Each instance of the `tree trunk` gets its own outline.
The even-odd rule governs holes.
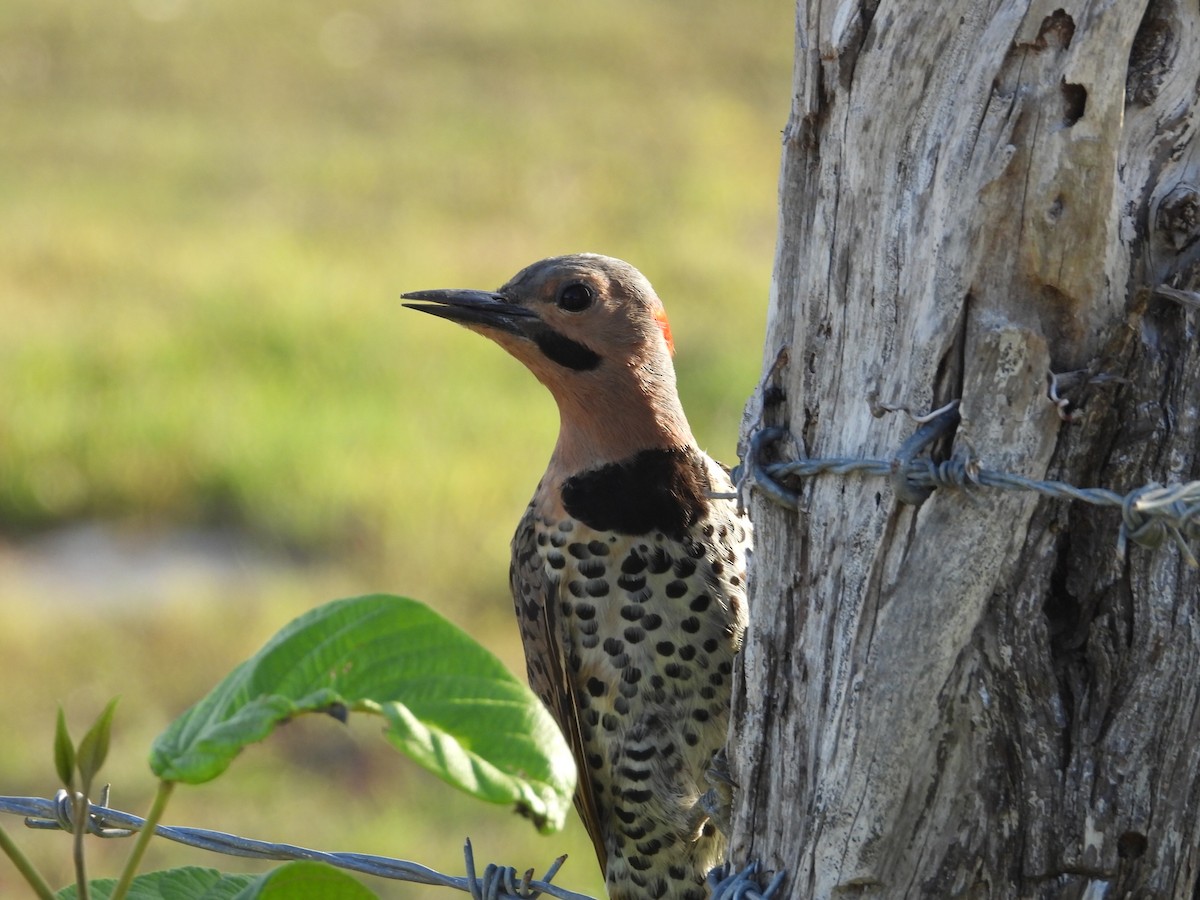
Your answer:
[[[1200,480],[1200,351],[1196,309],[1155,292],[1160,285],[1193,288],[1200,251],[1200,178],[1194,104],[1200,72],[1200,12],[1195,1],[799,0],[793,113],[785,132],[778,247],[763,387],[747,418],[747,432],[778,424],[792,434],[779,456],[890,458],[915,426],[903,414],[873,416],[887,401],[926,411],[961,397],[961,421],[951,447],[992,469],[1127,492],[1142,485]],[[1121,512],[1027,493],[939,488],[922,505],[902,505],[883,477],[821,475],[802,482],[799,515],[751,491],[756,533],[751,622],[734,709],[732,773],[740,786],[732,856],[789,870],[789,897],[1200,898],[1200,577],[1174,542],[1117,551]],[[1047,397],[1050,372],[1070,404],[1062,410]]]

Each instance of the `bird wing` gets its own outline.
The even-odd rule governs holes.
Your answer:
[[[559,619],[559,580],[548,577],[536,544],[532,507],[522,519],[513,542],[513,560],[510,575],[511,586],[526,657],[528,681],[533,692],[538,695],[560,727],[570,746],[578,772],[575,806],[594,845],[602,872],[606,871],[607,853],[601,828],[601,817],[587,761],[587,753],[579,716],[579,707],[567,662],[566,638]]]

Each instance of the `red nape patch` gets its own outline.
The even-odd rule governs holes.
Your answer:
[[[655,318],[661,329],[670,353],[673,357],[675,350],[671,329],[664,309],[661,309],[655,313]]]

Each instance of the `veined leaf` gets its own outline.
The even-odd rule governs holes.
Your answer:
[[[185,867],[143,874],[134,879],[127,895],[128,900],[255,900],[369,900],[377,896],[348,874],[323,863],[300,861],[286,864],[262,875],[228,874],[211,868]],[[116,885],[116,879],[100,879],[89,882],[90,896],[96,900],[108,900]],[[71,885],[58,893],[59,900],[75,900],[77,894],[75,886]]]
[[[155,742],[150,765],[159,778],[198,784],[220,775],[242,748],[267,736],[278,723],[307,712],[370,712],[386,718],[388,739],[420,764],[457,787],[489,802],[513,804],[546,832],[559,829],[565,818],[574,788],[575,772],[570,752],[555,723],[527,687],[512,676],[498,660],[457,627],[417,601],[389,595],[373,595],[331,602],[295,619],[205,697],[175,721]]]

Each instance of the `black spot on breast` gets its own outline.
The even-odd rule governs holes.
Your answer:
[[[590,578],[598,578],[605,574],[606,568],[603,562],[599,560],[592,559],[579,562],[578,569],[581,575]]]
[[[653,591],[648,587],[644,587],[635,591],[630,591],[628,597],[631,602],[639,604],[649,602],[653,597]]]
[[[683,597],[687,592],[687,583],[681,580],[673,580],[666,585],[665,589],[665,593],[668,598],[675,599]]]
[[[627,591],[639,591],[645,587],[645,577],[640,575],[634,575],[622,574],[618,576],[617,583],[619,587]]]
[[[696,568],[696,564],[691,558],[684,558],[675,562],[674,567],[674,573],[677,578],[687,578],[695,572]]]
[[[604,650],[611,656],[616,656],[620,654],[624,651],[624,645],[622,641],[614,638],[609,638],[604,641]]]
[[[636,815],[634,812],[626,810],[616,805],[613,810],[614,814],[619,820],[628,825],[631,825],[636,819]]]
[[[599,697],[604,695],[607,691],[607,686],[604,682],[597,678],[591,676],[586,683],[586,687],[589,694],[594,697]]]
[[[655,630],[661,626],[663,622],[662,617],[656,614],[652,614],[645,617],[641,622],[642,627],[647,631],[651,631]]]
[[[666,572],[671,568],[672,562],[670,557],[663,548],[660,547],[655,549],[648,561],[649,571],[653,574],[662,574]]]
[[[631,781],[643,781],[648,780],[651,776],[650,770],[646,769],[637,769],[630,766],[623,766],[618,769],[618,774]]]
[[[700,613],[705,611],[709,606],[712,598],[705,594],[700,594],[691,601],[689,608],[694,612]]]
[[[673,655],[676,649],[674,644],[669,641],[662,641],[656,644],[656,650],[660,655],[667,656]]]
[[[607,596],[609,592],[609,585],[607,581],[601,578],[589,578],[585,586],[586,593],[593,598],[599,598]]]
[[[637,626],[630,626],[625,629],[623,633],[625,640],[632,644],[640,643],[645,637],[645,633],[643,629]]]
[[[709,481],[706,468],[697,451],[686,447],[646,450],[623,462],[610,464],[569,478],[562,487],[562,501],[568,514],[598,531],[614,531],[625,534],[643,534],[657,530],[681,539],[688,529],[707,514]]]
[[[640,856],[628,856],[627,861],[631,868],[641,871],[647,870],[653,865],[650,860]],[[649,795],[647,795],[646,800],[649,801]]]
[[[565,564],[565,558],[561,553],[553,550],[547,552],[546,559],[551,568],[556,569],[562,569]]]
[[[629,553],[621,563],[621,572],[630,575],[636,575],[644,571],[646,567],[646,562],[644,558],[639,555],[634,553]]]
[[[636,762],[645,762],[654,756],[658,750],[653,744],[640,749],[636,749],[630,748],[626,750],[626,755],[632,760]]]
[[[700,621],[695,617],[689,617],[680,622],[680,626],[683,631],[694,634],[700,630]]]
[[[720,643],[714,638],[709,638],[703,642],[702,646],[705,652],[712,653],[718,649]]]
[[[621,617],[629,621],[636,621],[640,619],[645,615],[644,608],[639,604],[630,604],[622,607],[620,611]]]

